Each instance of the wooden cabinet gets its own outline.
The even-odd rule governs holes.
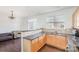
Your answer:
[[[43,35],[39,37],[39,49],[44,46],[46,42],[45,38],[45,34],[43,34]]]
[[[56,36],[57,42],[58,45],[56,46],[62,49],[66,49],[67,45],[67,41],[66,37],[62,36]]]
[[[39,50],[39,38],[37,38],[33,40],[32,41],[31,48],[32,46],[31,50],[34,52],[35,52]]]
[[[57,35],[46,35],[45,34],[41,35],[41,36],[37,38],[32,40],[24,39],[23,42],[24,40],[23,45],[23,50],[26,51],[31,51],[29,52],[33,51],[31,52],[36,52],[46,44],[56,47],[62,49],[66,49],[67,41],[66,37]]]
[[[38,38],[31,40],[27,39],[23,39],[23,51],[28,52],[35,52],[39,50],[39,39]]]
[[[27,39],[23,39],[23,51],[32,52],[30,51],[35,52],[36,52],[42,47],[43,47],[46,42],[45,35],[44,33],[43,35],[42,35],[39,37],[35,39],[31,40]]]
[[[54,35],[47,35],[47,39],[46,43],[49,45],[62,49],[66,49],[67,41],[66,42],[66,37],[62,36]]]
[[[55,38],[56,40],[55,35],[45,35],[47,36],[47,40],[46,43],[50,45],[56,44],[55,43]]]
[[[43,38],[44,36],[43,40],[43,44],[46,44],[47,38],[46,40],[46,35],[44,33]]]
[[[43,38],[45,38],[45,34],[43,35],[42,35],[39,37],[33,40],[32,41],[32,46],[31,44],[32,48],[32,51],[35,52],[39,50],[39,49],[43,47],[46,42],[47,41]]]

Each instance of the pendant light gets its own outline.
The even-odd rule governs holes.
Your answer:
[[[8,17],[11,19],[15,19],[13,12],[13,9],[11,12],[11,16]]]

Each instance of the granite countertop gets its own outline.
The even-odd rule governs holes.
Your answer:
[[[61,33],[49,32],[45,33],[48,35],[55,35],[67,37],[65,36],[70,35],[72,34]]]
[[[43,35],[44,34],[46,33],[43,32],[39,32],[41,33],[37,33],[33,35],[30,35],[22,38],[25,39],[32,40],[37,38]]]
[[[43,35],[43,34],[50,35],[55,35],[67,37],[67,36],[74,35],[72,34],[59,33],[47,32],[40,32],[32,35],[30,35],[22,38],[25,39],[32,40],[37,38]]]
[[[58,33],[57,34],[53,33],[48,33],[44,32],[40,32],[32,35],[30,35],[22,38],[25,39],[32,40],[37,38],[43,35],[43,34],[50,35],[57,35],[66,37],[66,34]]]

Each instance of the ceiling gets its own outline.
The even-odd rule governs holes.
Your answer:
[[[64,9],[67,8],[71,8],[68,6],[1,6],[0,8],[0,12],[9,13],[10,13],[11,10],[14,10],[14,13],[20,16],[32,16],[41,14],[49,12],[53,11],[51,12],[58,10]]]
[[[71,7],[65,6],[60,6],[62,7],[58,6],[33,6],[35,7],[31,6],[29,7],[25,7],[24,13],[23,14],[27,15],[25,16],[30,16],[39,15],[45,13],[52,12],[63,9],[69,8]]]

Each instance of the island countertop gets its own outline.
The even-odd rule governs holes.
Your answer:
[[[35,34],[23,37],[23,39],[33,40],[43,35],[43,34],[48,35],[56,35],[60,36],[67,37],[66,34],[58,33],[59,34],[50,33],[42,32],[38,32],[40,33],[35,33]]]
[[[46,34],[44,32],[40,32],[32,35],[30,35],[22,38],[24,39],[33,40],[43,35],[44,34]]]

